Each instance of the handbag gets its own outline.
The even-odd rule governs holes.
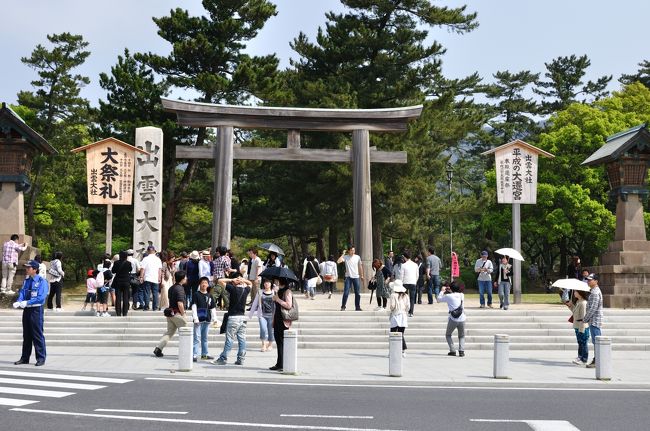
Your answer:
[[[368,283],[368,290],[375,290],[377,287],[377,283],[376,278],[377,277],[373,276]]]
[[[286,309],[283,307],[281,307],[281,313],[283,320],[295,321],[299,319],[299,309],[297,301],[295,297],[292,300],[292,306],[290,309]]]
[[[223,320],[222,320],[219,332],[220,334],[224,334],[226,332],[228,319],[229,315],[226,312],[223,316]]]
[[[448,312],[454,318],[458,318],[462,315],[463,311],[463,302],[461,299],[461,305],[455,309]]]

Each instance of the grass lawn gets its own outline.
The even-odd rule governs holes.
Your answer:
[[[522,303],[537,304],[562,304],[559,295],[556,293],[525,293],[521,295],[522,297]],[[478,293],[465,293],[466,297],[474,299],[478,299],[479,295]],[[495,293],[493,293],[493,297],[498,302],[498,295]],[[511,294],[511,302],[514,301],[512,292]]]

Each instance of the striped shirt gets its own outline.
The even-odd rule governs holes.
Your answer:
[[[590,326],[594,326],[600,328],[602,327],[603,319],[603,300],[601,291],[599,287],[595,286],[591,290],[587,305],[587,310],[583,320],[585,323],[589,323]]]
[[[8,240],[10,241],[5,242],[3,246],[3,262],[12,263],[18,263],[18,252],[26,250],[26,246],[22,246],[12,240]]]

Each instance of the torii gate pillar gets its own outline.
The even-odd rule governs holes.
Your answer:
[[[362,261],[364,269],[364,273],[366,281],[370,279],[372,259],[372,219],[371,196],[370,163],[369,130],[364,129],[358,129],[353,131],[352,135],[353,169],[353,207],[354,229],[354,238],[356,249]]]

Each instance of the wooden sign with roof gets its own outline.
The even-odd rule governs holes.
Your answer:
[[[555,156],[547,152],[518,139],[481,154],[484,155],[495,154],[495,162],[497,178],[497,199],[498,203],[536,204],[538,159],[539,155],[550,158]]]
[[[82,147],[71,150],[75,152],[86,151],[88,204],[117,205],[132,205],[135,152],[147,153],[140,149],[115,138],[110,137]]]

